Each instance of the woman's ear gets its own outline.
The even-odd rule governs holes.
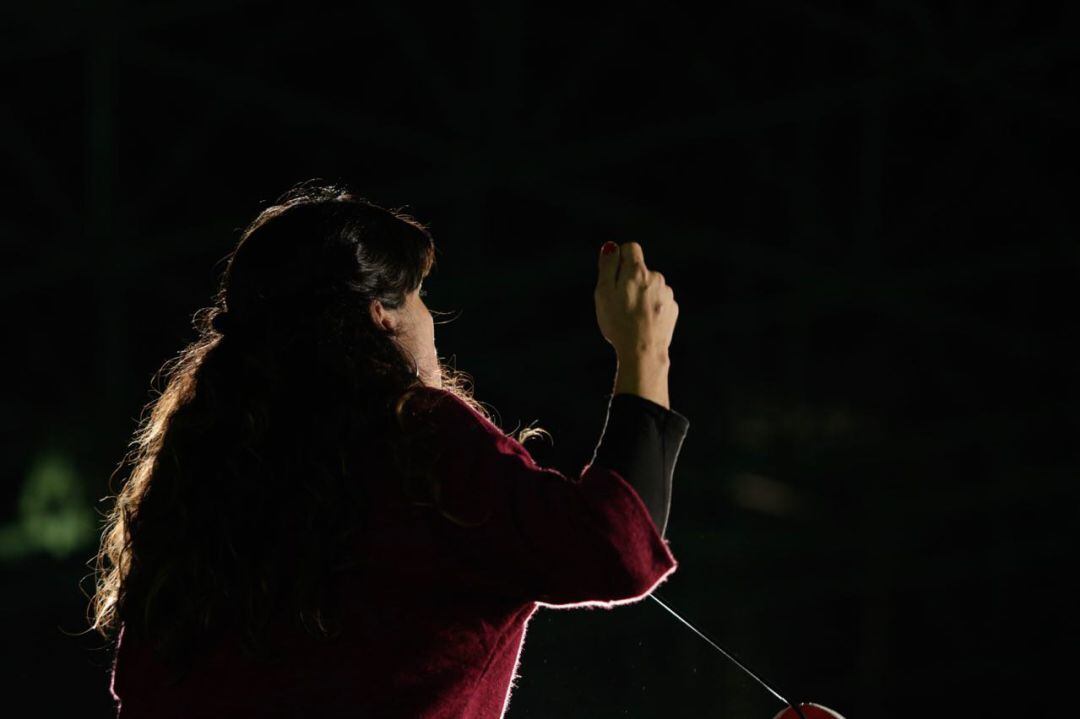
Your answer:
[[[379,300],[375,299],[371,303],[370,307],[373,320],[377,326],[387,331],[391,332],[395,330],[397,322],[396,318],[384,307]]]

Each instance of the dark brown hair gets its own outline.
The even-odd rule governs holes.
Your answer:
[[[371,301],[398,309],[435,265],[435,247],[429,230],[405,212],[378,207],[343,185],[310,180],[294,186],[248,224],[230,255],[213,305],[195,314],[198,337],[157,373],[166,388],[145,408],[129,452],[120,465],[124,482],[107,516],[96,563],[96,594],[91,598],[92,628],[113,641],[123,623],[126,637],[147,641],[180,679],[203,644],[227,627],[240,627],[245,652],[261,654],[263,631],[278,601],[284,601],[309,635],[330,636],[332,610],[327,601],[334,574],[350,567],[347,540],[364,526],[368,506],[365,487],[371,472],[395,466],[413,502],[438,507],[437,484],[423,472],[424,431],[408,420],[412,397],[426,397],[415,361],[370,316]],[[472,396],[467,375],[440,363],[443,388],[491,419]],[[543,430],[527,428],[520,432],[520,441]]]

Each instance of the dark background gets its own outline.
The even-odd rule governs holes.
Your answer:
[[[207,303],[238,231],[291,184],[313,177],[346,180],[379,204],[404,208],[431,226],[440,252],[427,303],[456,317],[437,329],[440,354],[474,377],[476,393],[510,430],[535,421],[555,436],[528,445],[540,462],[574,474],[591,458],[616,358],[597,330],[591,297],[602,241],[636,241],[675,290],[681,312],[672,347],[671,402],[692,423],[678,465],[668,540],[682,566],[656,594],[791,697],[816,700],[854,717],[1048,715],[1071,710],[1067,690],[1076,641],[1069,541],[1077,525],[1076,164],[1062,149],[1075,135],[1076,8],[1069,4],[881,2],[854,9],[790,0],[722,10],[635,3],[605,5],[201,2],[36,2],[3,11],[0,123],[5,381],[1,413],[2,715],[109,717],[108,662],[97,634],[83,634],[103,500],[158,368],[192,338],[191,315]],[[772,717],[779,704],[655,603],[647,600],[612,611],[541,611],[530,624],[508,717]]]

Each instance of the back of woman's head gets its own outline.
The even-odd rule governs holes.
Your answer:
[[[259,215],[242,233],[239,243],[229,257],[218,299],[215,326],[229,336],[229,330],[258,346],[279,350],[314,338],[346,345],[359,339],[367,344],[381,338],[369,314],[370,303],[377,298],[387,308],[398,308],[434,265],[435,248],[429,231],[416,220],[399,211],[387,210],[359,197],[343,186],[309,183],[297,185]]]
[[[180,671],[208,638],[231,626],[241,631],[247,650],[258,651],[263,629],[280,602],[312,632],[327,634],[331,580],[355,560],[346,552],[351,537],[364,528],[371,473],[388,468],[385,457],[414,459],[403,408],[422,385],[415,361],[370,314],[373,299],[394,310],[433,267],[435,248],[429,231],[411,216],[370,203],[343,186],[312,181],[296,186],[263,211],[244,230],[228,261],[214,305],[196,313],[197,338],[161,369],[166,388],[147,407],[123,465],[127,475],[107,519],[97,563],[97,590],[92,602],[93,628],[113,639],[123,622],[126,636],[150,642],[158,656]],[[467,389],[467,376],[440,364],[442,387],[485,413]],[[430,504],[431,487],[420,484],[416,501]]]
[[[215,306],[197,314],[196,323],[204,342],[214,347],[203,359],[200,380],[215,389],[227,405],[242,406],[250,414],[263,399],[278,412],[271,424],[268,417],[249,417],[264,420],[276,430],[321,429],[311,416],[301,418],[289,412],[311,405],[335,407],[349,416],[327,418],[339,424],[352,417],[375,418],[407,390],[420,384],[415,359],[402,350],[392,334],[374,322],[370,308],[374,299],[390,310],[403,306],[407,294],[415,290],[434,265],[435,249],[429,230],[407,214],[383,208],[361,198],[342,185],[305,182],[291,189],[252,221],[229,256]]]

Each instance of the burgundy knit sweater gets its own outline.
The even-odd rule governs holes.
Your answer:
[[[592,462],[575,479],[536,464],[525,448],[451,393],[430,389],[448,398],[436,409],[442,453],[434,468],[442,483],[442,504],[449,513],[479,526],[459,525],[432,509],[404,502],[395,483],[387,481],[372,487],[380,507],[356,550],[364,557],[363,569],[343,580],[343,624],[349,629],[332,643],[315,642],[278,617],[274,631],[287,649],[287,660],[265,665],[242,658],[236,636],[228,634],[179,686],[165,687],[165,672],[146,647],[119,639],[110,687],[121,719],[196,717],[377,717],[389,719],[500,719],[509,704],[528,622],[540,605],[564,608],[588,606],[607,608],[640,600],[677,569],[677,563],[640,495],[621,473]]]

